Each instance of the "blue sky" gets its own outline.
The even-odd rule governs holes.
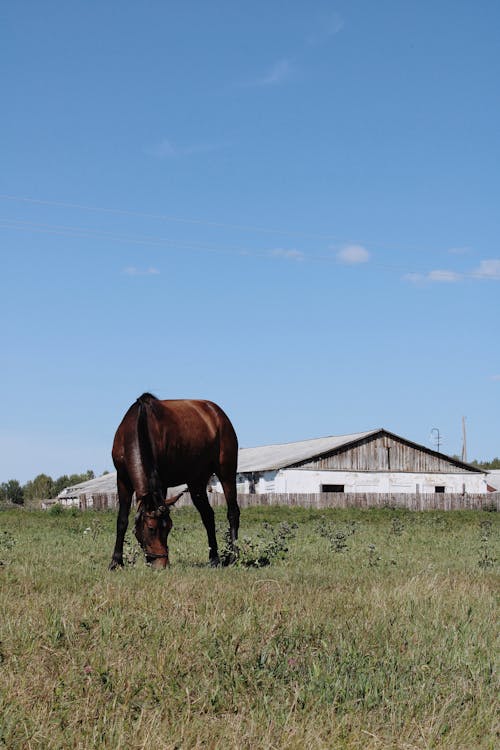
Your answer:
[[[304,2],[19,2],[0,7],[1,115],[0,122],[1,364],[0,481],[111,468],[110,449],[114,431],[130,403],[146,389],[163,398],[208,398],[219,402],[233,420],[242,446],[298,440],[383,427],[431,447],[431,428],[439,427],[444,453],[460,453],[462,416],[466,416],[469,459],[500,455],[500,365],[498,339],[500,317],[499,170],[499,3],[491,0]]]

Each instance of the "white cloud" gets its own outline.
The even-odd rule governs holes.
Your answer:
[[[276,62],[271,68],[263,77],[256,80],[254,85],[267,86],[272,86],[281,84],[288,79],[291,75],[293,67],[290,61],[286,59],[283,59]]]
[[[317,28],[308,35],[306,40],[309,45],[314,46],[326,43],[343,29],[344,25],[343,19],[341,17],[337,12],[333,12],[318,19]]]
[[[408,273],[403,275],[402,279],[411,283],[422,285],[428,283],[452,283],[462,279],[461,275],[453,271],[441,270],[434,270],[427,273]]]
[[[469,253],[471,248],[467,247],[453,247],[448,249],[448,253],[452,255],[465,255]]]
[[[500,280],[500,259],[491,259],[487,260],[481,260],[479,267],[472,272],[472,276],[476,278],[485,279],[489,279]]]
[[[428,273],[427,278],[430,282],[447,283],[453,283],[459,281],[462,277],[462,275],[454,271],[446,270],[433,270]]]
[[[160,159],[175,159],[180,157],[212,152],[224,148],[224,144],[216,143],[203,143],[190,145],[181,147],[173,144],[169,139],[164,139],[153,146],[144,149],[145,153]]]
[[[337,260],[342,263],[348,265],[359,265],[368,262],[370,258],[370,252],[360,245],[348,245],[337,252]]]
[[[404,281],[405,280],[416,284],[424,282],[426,277],[422,274],[418,273],[407,273],[402,277]]]
[[[160,271],[156,268],[150,267],[146,269],[141,269],[131,266],[124,268],[122,273],[129,276],[142,276],[159,275]]]
[[[297,261],[302,261],[305,257],[303,252],[293,249],[283,249],[279,248],[271,251],[272,256],[288,260]]]
[[[490,377],[492,381],[500,382],[500,375],[494,375]]]
[[[284,58],[275,62],[263,75],[238,82],[234,84],[232,88],[241,89],[259,87],[271,87],[280,85],[290,79],[296,68],[289,59]]]
[[[161,142],[155,145],[150,148],[145,149],[146,153],[161,159],[171,158],[175,158],[179,155],[178,151],[168,139],[163,139]]]
[[[424,274],[416,273],[410,273],[403,276],[404,280],[414,283],[422,283],[426,282],[439,283],[454,283],[468,278],[478,280],[500,280],[500,259],[490,259],[488,260],[482,260],[477,268],[468,272],[461,273],[451,270],[436,269]]]
[[[463,277],[463,275],[454,271],[446,270],[434,270],[424,274],[420,273],[408,273],[403,276],[403,280],[416,284],[433,283],[454,283],[460,281]]]

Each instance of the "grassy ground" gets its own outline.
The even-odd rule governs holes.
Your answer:
[[[271,562],[263,567],[206,568],[206,539],[197,513],[187,508],[173,512],[174,528],[170,536],[171,569],[157,573],[147,568],[131,543],[126,552],[131,565],[115,574],[107,571],[114,540],[115,514],[6,511],[0,514],[0,733],[0,747],[54,750],[64,748],[180,748],[309,748],[497,748],[495,657],[497,653],[498,513],[414,513],[389,511],[315,511],[257,507],[242,514],[243,561]]]

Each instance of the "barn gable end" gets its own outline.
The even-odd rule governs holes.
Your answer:
[[[481,473],[480,469],[464,463],[411,442],[383,429],[375,433],[339,447],[325,454],[315,456],[305,461],[289,464],[287,468],[295,467],[305,469],[352,471],[382,471],[422,473],[426,472],[447,473]]]

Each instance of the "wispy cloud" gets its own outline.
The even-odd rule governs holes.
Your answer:
[[[156,144],[148,147],[144,148],[144,152],[150,156],[160,159],[174,159],[197,154],[208,153],[222,149],[226,145],[219,143],[203,143],[184,146],[180,146],[173,144],[170,140],[165,138]]]
[[[449,248],[448,253],[452,255],[465,255],[469,253],[471,248],[467,247],[451,247],[453,248]]]
[[[156,144],[150,147],[144,149],[147,154],[162,159],[178,157],[178,151],[169,140],[165,139]]]
[[[487,260],[482,260],[477,268],[467,272],[459,272],[447,269],[442,269],[432,270],[426,273],[408,273],[402,279],[417,284],[428,283],[455,283],[466,279],[487,280],[500,280],[500,259],[491,259]]]
[[[408,273],[403,276],[403,280],[416,284],[435,283],[454,283],[459,281],[463,278],[462,274],[456,272],[451,270],[439,270],[433,270],[427,273]]]
[[[366,248],[360,245],[347,245],[336,253],[337,260],[341,263],[348,265],[357,265],[367,263],[370,258],[370,253]]]
[[[500,382],[500,374],[496,375],[492,375],[490,379],[493,381],[498,382]]]
[[[487,260],[481,260],[479,267],[472,272],[472,276],[476,278],[483,279],[487,279],[500,280],[500,259],[491,259]]]
[[[405,281],[416,284],[423,283],[425,279],[425,275],[423,274],[411,272],[412,273],[407,273],[403,275],[402,279]]]
[[[148,276],[159,275],[160,271],[154,267],[150,267],[146,269],[140,269],[134,266],[130,266],[123,269],[122,274],[130,276]]]
[[[316,28],[309,33],[306,39],[307,44],[311,46],[318,46],[327,42],[344,28],[344,23],[339,13],[335,12],[331,12],[318,18]]]
[[[452,270],[443,270],[439,269],[437,270],[433,270],[429,272],[428,277],[429,281],[433,282],[442,283],[454,283],[462,279],[462,274],[459,273]]]
[[[264,75],[255,79],[247,85],[254,86],[276,86],[282,84],[290,78],[293,72],[293,65],[289,59],[280,59],[273,64]]]
[[[286,249],[278,248],[271,251],[270,253],[272,257],[280,258],[286,260],[296,261],[300,261],[304,260],[305,256],[303,252],[293,249]]]

